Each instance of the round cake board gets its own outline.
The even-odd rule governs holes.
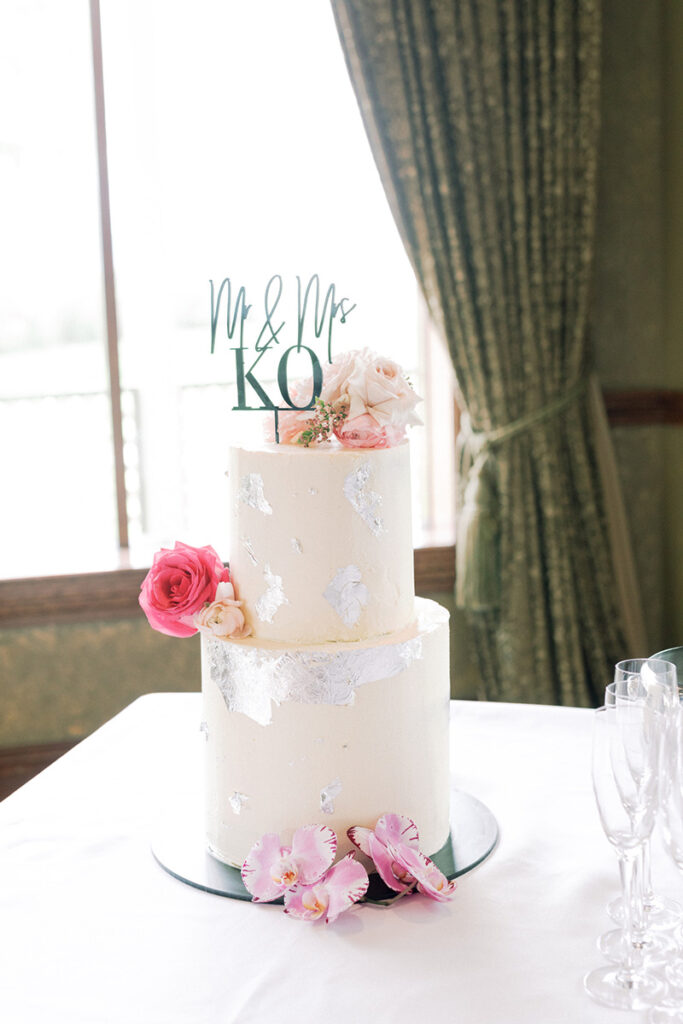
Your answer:
[[[152,842],[153,855],[162,868],[178,880],[201,890],[230,898],[251,901],[251,896],[244,886],[239,870],[223,863],[207,852],[203,823],[189,821],[178,813],[160,826]],[[430,857],[449,880],[462,875],[474,868],[487,858],[496,846],[499,832],[496,820],[490,810],[471,794],[455,790],[451,795],[450,820],[450,835],[443,847]],[[370,885],[363,902],[382,904],[396,899],[396,893],[385,885],[374,871],[370,876]]]

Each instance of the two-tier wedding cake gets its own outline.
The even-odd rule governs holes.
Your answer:
[[[212,548],[196,549],[181,544],[159,553],[144,585],[140,601],[152,625],[175,636],[202,632],[203,727],[206,747],[206,831],[210,853],[227,864],[241,866],[259,837],[276,832],[286,846],[297,829],[316,823],[329,826],[339,838],[340,855],[353,848],[346,831],[353,826],[371,828],[387,811],[407,817],[418,827],[422,852],[432,855],[442,847],[449,834],[449,615],[440,605],[414,596],[409,449],[404,426],[416,420],[413,410],[417,400],[397,364],[366,352],[346,353],[327,368],[322,393],[314,409],[281,414],[277,442],[229,449],[231,547],[227,569]]]

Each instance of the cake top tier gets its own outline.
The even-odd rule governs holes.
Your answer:
[[[419,398],[399,365],[366,349],[343,353],[322,367],[315,353],[306,347],[314,373],[310,379],[287,381],[287,354],[298,349],[293,345],[282,358],[278,382],[285,406],[274,405],[259,385],[270,419],[270,443],[230,449],[232,542],[228,570],[212,547],[194,548],[182,543],[158,552],[141,589],[140,603],[153,627],[172,636],[188,636],[199,630],[225,639],[240,640],[251,634],[258,639],[306,644],[364,640],[399,630],[412,620],[414,597],[409,457],[405,428],[420,421],[414,410]]]
[[[295,445],[268,445],[255,449],[231,448],[229,469],[231,520],[230,570],[247,624],[256,638],[306,644],[367,639],[400,629],[413,620],[414,596],[409,454],[407,443],[388,449],[348,450],[331,444],[307,450]]]

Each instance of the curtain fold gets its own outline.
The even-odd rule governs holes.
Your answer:
[[[475,634],[485,698],[587,705],[601,702],[613,663],[630,653],[614,573],[589,388],[591,353],[587,338],[596,189],[599,112],[600,10],[597,0],[331,0],[337,26],[364,123],[393,214],[433,318],[449,346],[464,412],[459,452],[461,489],[457,537],[457,596]]]

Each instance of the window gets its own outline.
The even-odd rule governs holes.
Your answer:
[[[210,355],[210,282],[229,277],[259,298],[270,275],[280,274],[295,303],[296,276],[317,274],[358,305],[345,326],[335,328],[336,350],[367,345],[402,362],[425,399],[426,429],[413,431],[415,543],[452,543],[452,435],[452,393],[449,362],[431,337],[411,271],[384,196],[350,86],[329,5],[318,0],[233,2],[222,0],[100,0],[110,202],[117,308],[125,495],[116,492],[111,396],[107,365],[89,10],[86,2],[53,5],[46,0],[6,0],[0,18],[2,92],[16,101],[0,110],[0,194],[3,205],[2,274],[7,287],[0,292],[0,476],[6,496],[0,540],[0,575],[6,578],[105,570],[122,565],[116,503],[126,502],[130,565],[144,567],[155,549],[177,538],[227,551],[227,494],[223,475],[229,438],[258,414],[234,413],[234,370],[226,342]],[[430,458],[438,442],[438,472]]]

